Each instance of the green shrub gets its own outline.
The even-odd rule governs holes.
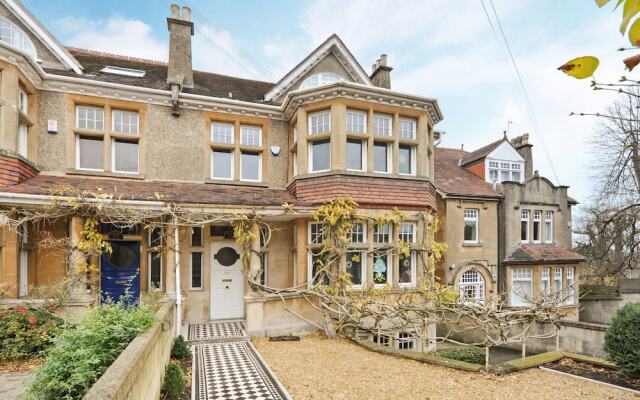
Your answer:
[[[174,339],[173,346],[171,350],[171,356],[179,359],[183,359],[191,357],[191,351],[187,343],[182,335],[180,335]]]
[[[628,303],[617,311],[612,319],[612,323],[605,336],[604,350],[608,353],[610,358],[623,373],[631,375],[640,373],[640,303]]]
[[[46,304],[41,309],[28,306],[18,306],[0,310],[0,360],[22,360],[33,356],[42,355],[46,349],[53,344],[53,338],[61,332],[64,323],[62,319],[52,314],[55,306]]]
[[[60,336],[55,345],[48,350],[46,364],[39,368],[35,378],[28,391],[28,399],[81,399],[133,339],[150,328],[155,320],[153,311],[146,307],[137,307],[121,303],[107,304],[88,312],[76,329],[67,331]]]
[[[444,357],[455,360],[467,362],[477,364],[485,364],[485,350],[475,347],[462,347],[460,348],[452,348],[443,350],[438,352],[437,354]]]
[[[174,398],[183,394],[184,393],[185,385],[183,372],[179,364],[174,362],[170,362],[165,369],[165,375],[164,380],[163,391],[166,396],[170,398]]]

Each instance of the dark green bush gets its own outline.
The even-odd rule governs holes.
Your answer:
[[[153,311],[146,307],[137,307],[121,303],[106,304],[89,312],[75,330],[68,330],[60,336],[55,345],[48,350],[46,364],[39,368],[34,381],[29,389],[27,398],[48,400],[61,399],[81,399],[125,348],[135,337],[149,329],[153,324],[155,319]]]
[[[184,393],[185,385],[183,372],[179,364],[174,362],[170,362],[165,369],[165,373],[163,389],[163,393],[169,398],[174,398],[183,394]]]
[[[183,359],[191,357],[191,351],[187,343],[182,335],[180,335],[174,339],[173,346],[171,350],[171,356],[179,359]]]
[[[39,308],[27,306],[17,306],[0,310],[0,360],[22,360],[33,356],[42,355],[46,349],[53,344],[53,338],[61,332],[64,323],[62,319],[52,314],[55,306],[44,305]]]
[[[451,359],[461,361],[477,364],[485,364],[485,350],[475,347],[462,347],[460,348],[452,348],[443,350],[436,353],[439,355]]]
[[[631,375],[640,374],[640,303],[628,303],[617,311],[612,319],[612,323],[605,336],[604,350],[608,353],[610,358],[623,373]]]

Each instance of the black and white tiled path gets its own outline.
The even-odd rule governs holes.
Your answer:
[[[223,322],[208,322],[201,324],[193,324],[189,326],[189,339],[198,342],[193,346],[195,363],[193,374],[194,385],[193,390],[195,400],[287,400],[292,399],[245,336],[243,321],[225,321]]]

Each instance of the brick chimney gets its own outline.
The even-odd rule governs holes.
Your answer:
[[[390,73],[393,68],[387,65],[387,54],[382,54],[379,59],[376,60],[372,67],[372,73],[370,77],[375,85],[379,87],[390,89],[391,87],[390,77]]]
[[[532,149],[533,145],[529,143],[529,133],[524,133],[523,135],[513,138],[511,142],[518,152],[525,160],[525,171],[524,178],[525,180],[530,179],[533,175],[533,168]]]
[[[182,7],[182,9],[174,3],[171,7],[171,14],[167,21],[168,29],[170,33],[169,44],[169,57],[167,78],[167,82],[172,85],[178,85],[191,89],[194,85],[192,65],[192,58],[191,37],[194,33],[194,24],[190,20],[191,9],[187,7]]]

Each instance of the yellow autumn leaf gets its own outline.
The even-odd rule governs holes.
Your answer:
[[[624,34],[630,21],[634,16],[640,12],[640,0],[625,0],[623,10],[623,18],[620,26],[620,30],[621,34]]]
[[[630,43],[634,46],[636,46],[640,45],[640,18],[635,20],[635,21],[631,26],[629,30],[628,35]]]
[[[595,1],[598,6],[598,7],[602,7],[607,4],[610,0],[595,0]]]
[[[591,56],[584,56],[573,59],[567,62],[563,65],[557,68],[557,69],[562,71],[568,75],[573,77],[577,79],[583,79],[591,77],[599,65],[599,59],[595,57]]]

